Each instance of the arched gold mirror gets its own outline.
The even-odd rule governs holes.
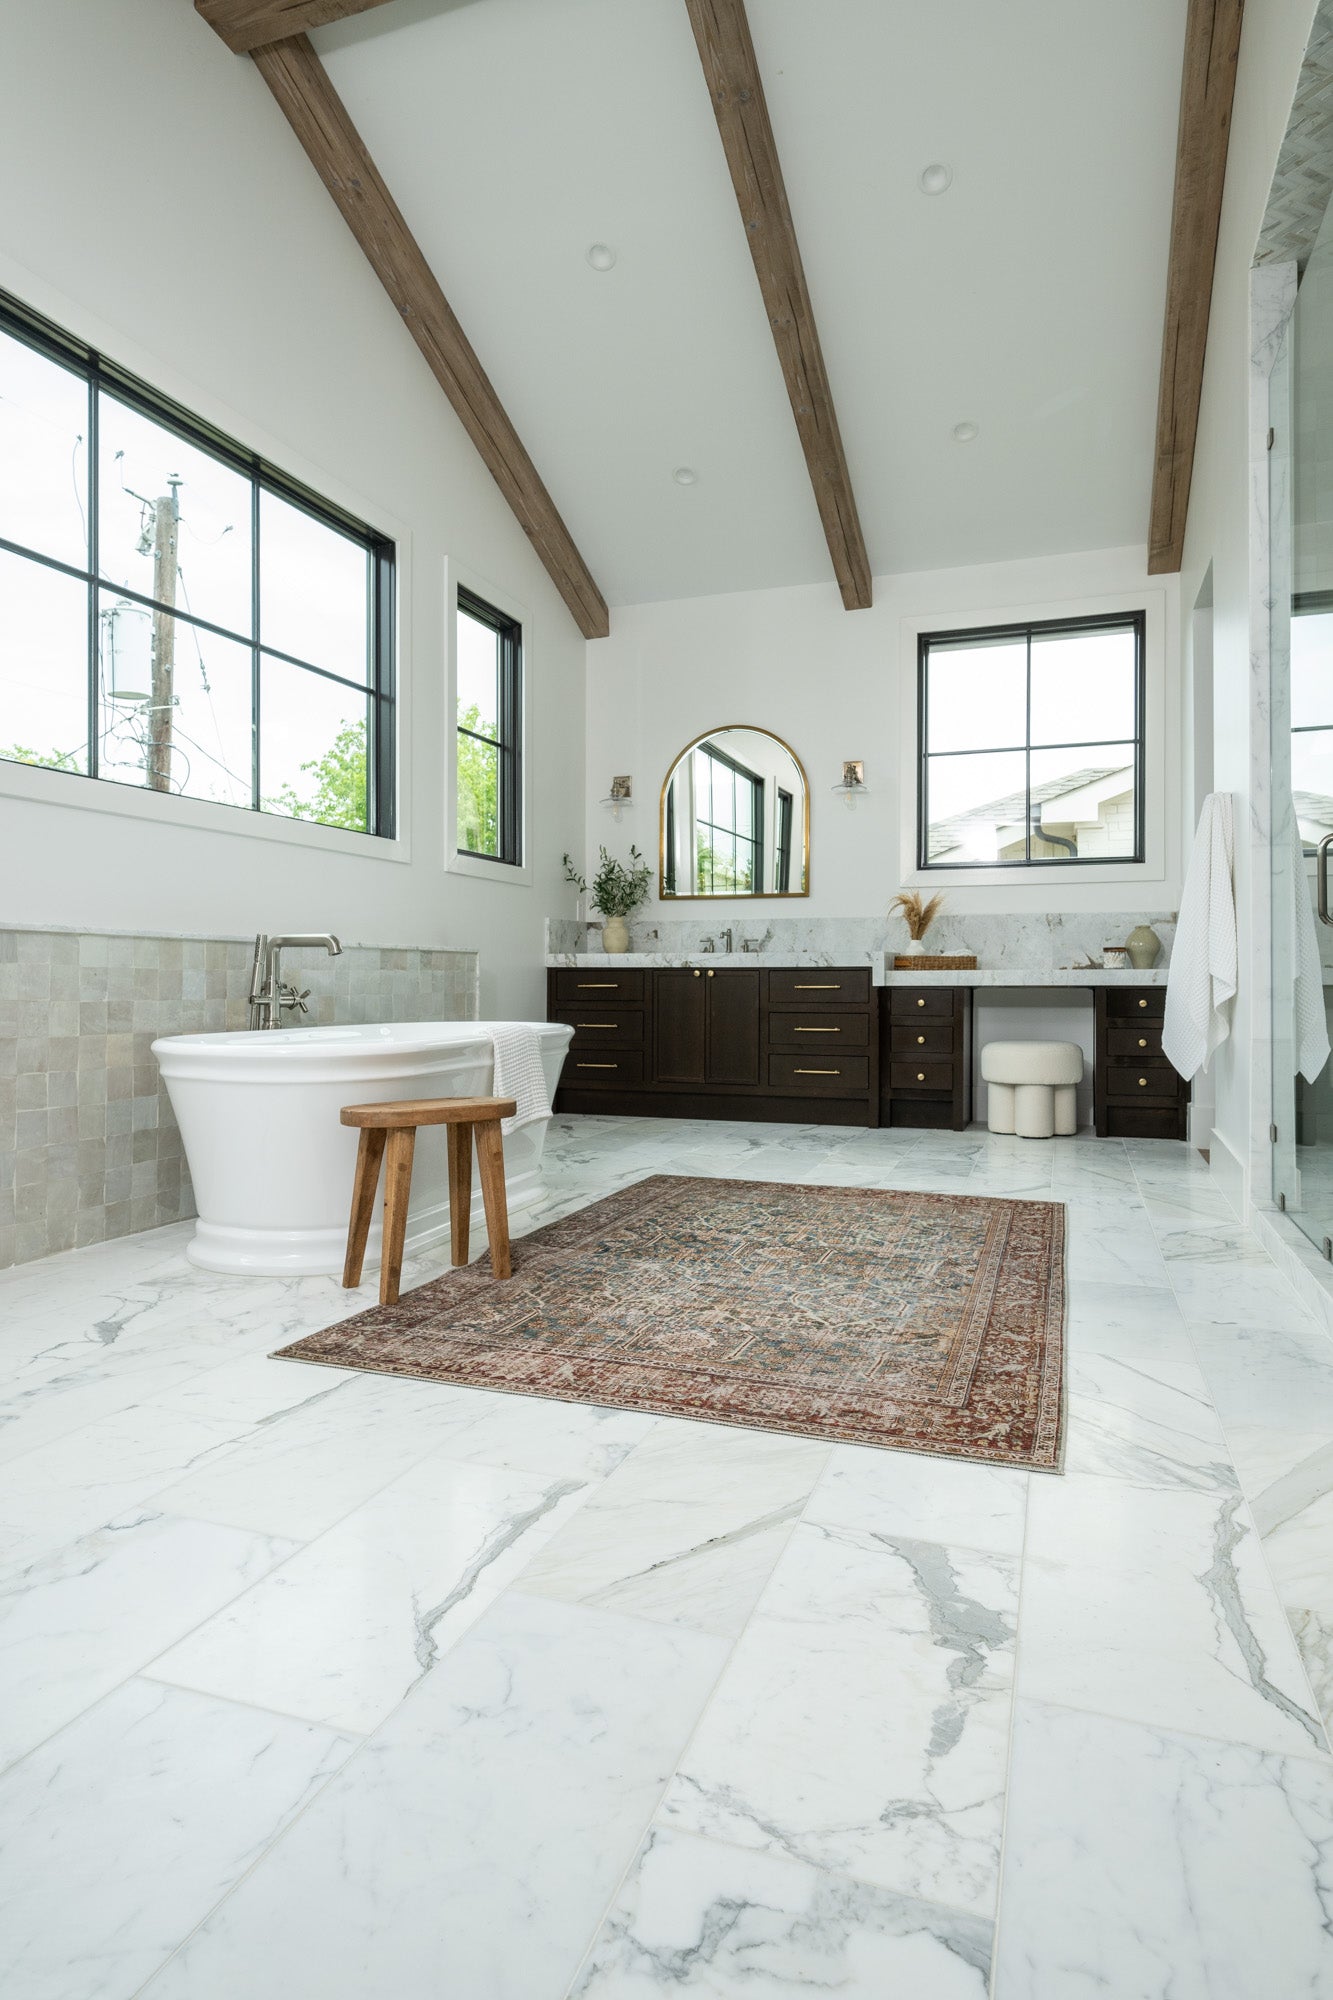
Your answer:
[[[660,895],[664,900],[806,896],[809,892],[809,788],[803,765],[789,746],[770,731],[731,724],[694,738],[672,763],[662,788],[660,814]]]

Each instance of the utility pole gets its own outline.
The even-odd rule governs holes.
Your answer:
[[[170,790],[174,699],[175,604],[178,568],[179,487],[181,478],[168,478],[169,493],[154,502],[153,544],[154,548],[152,670],[147,780],[150,789],[164,792]]]

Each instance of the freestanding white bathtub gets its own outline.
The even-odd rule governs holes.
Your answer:
[[[341,1105],[368,1101],[489,1094],[492,1080],[492,1047],[483,1023],[420,1022],[193,1034],[165,1037],[152,1043],[181,1131],[199,1216],[187,1256],[199,1267],[239,1275],[335,1274],[342,1269],[358,1134],[338,1122]],[[449,1226],[445,1132],[425,1127],[417,1137],[406,1247],[417,1252],[447,1235]],[[533,1204],[541,1195],[541,1160],[547,1120],[523,1126],[505,1139],[506,1181],[511,1211]],[[537,1023],[548,1087],[553,1096],[573,1030],[561,1024]],[[379,1260],[381,1231],[377,1214],[367,1251],[367,1262]],[[474,1172],[474,1216],[482,1213]]]

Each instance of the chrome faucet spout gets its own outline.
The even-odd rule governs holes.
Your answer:
[[[281,1028],[283,1007],[296,1008],[302,1013],[309,1012],[305,1004],[308,994],[283,985],[279,976],[282,948],[322,948],[331,956],[341,955],[341,942],[334,934],[258,934],[255,941],[248,1024],[251,1029],[277,1030]]]

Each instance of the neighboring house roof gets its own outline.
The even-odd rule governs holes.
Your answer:
[[[929,858],[933,860],[961,846],[966,829],[979,823],[998,826],[1015,822],[1022,826],[1028,802],[1028,793],[1018,791],[984,803],[932,826],[930,830]],[[1045,805],[1116,776],[1129,767],[1122,761],[1109,767],[1090,767],[1034,787],[1030,794],[1033,807]]]

